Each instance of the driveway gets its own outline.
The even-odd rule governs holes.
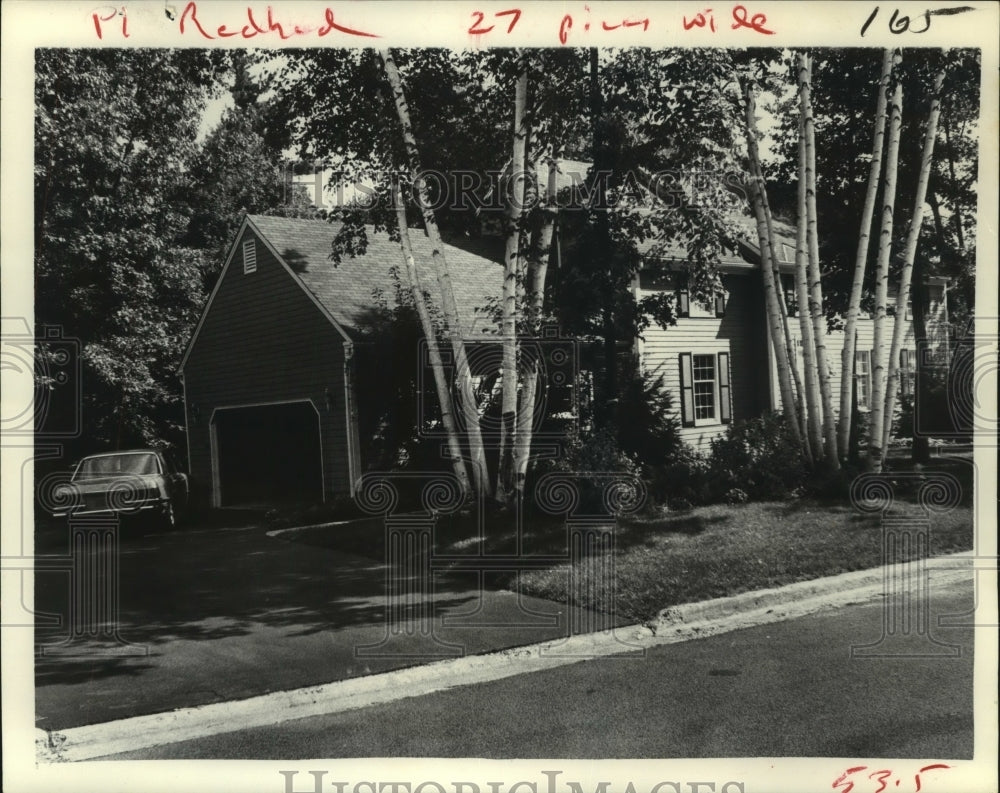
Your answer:
[[[94,600],[71,596],[72,576],[65,570],[39,570],[36,576],[36,608],[61,615],[61,627],[36,627],[36,723],[40,728],[58,729],[240,698],[334,681],[445,658],[538,642],[567,635],[571,612],[578,625],[587,622],[587,613],[499,589],[469,573],[435,576],[432,597],[395,598],[399,621],[388,625],[385,561],[293,541],[253,522],[234,520],[227,525],[196,525],[165,533],[137,524],[122,528],[115,553],[119,579],[117,638],[102,624],[96,637],[88,635],[87,610]],[[36,541],[36,555],[66,556],[70,537],[66,527],[40,527]],[[78,555],[81,563],[106,586],[109,579],[96,551]]]

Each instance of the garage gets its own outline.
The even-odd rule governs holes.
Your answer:
[[[215,503],[219,506],[228,506],[265,503],[318,502],[323,500],[323,482],[319,416],[311,401],[219,409],[215,411],[212,421],[212,433],[215,443],[214,465]]]

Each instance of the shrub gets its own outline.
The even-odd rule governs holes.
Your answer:
[[[684,452],[684,444],[680,437],[680,424],[674,408],[672,395],[665,389],[663,375],[656,372],[641,372],[636,361],[632,360],[622,373],[620,395],[618,442],[621,450],[641,465],[649,467],[667,465],[677,460]]]
[[[731,488],[726,495],[726,502],[730,504],[739,504],[746,503],[749,499],[748,494],[743,490],[739,488]]]
[[[707,458],[685,445],[675,453],[671,461],[662,465],[644,467],[644,477],[651,497],[655,502],[674,510],[689,508],[693,505],[700,505],[710,503],[712,498],[709,482]]]
[[[584,513],[599,514],[604,511],[602,494],[607,481],[602,477],[587,478],[586,474],[625,474],[640,479],[640,465],[620,448],[614,427],[602,427],[583,431],[574,429],[567,433],[562,454],[556,459],[541,461],[535,465],[533,472],[535,480],[548,473],[561,472],[572,475],[578,483],[581,497],[579,508]]]
[[[681,505],[701,504],[708,502],[707,467],[704,457],[698,454],[680,438],[680,422],[674,409],[674,397],[665,389],[663,375],[658,372],[640,372],[637,361],[632,360],[631,365],[623,371],[619,410],[620,422],[618,437],[621,450],[639,465],[649,496],[650,506],[658,505],[676,509]]]
[[[763,500],[784,498],[793,490],[804,483],[807,473],[798,444],[794,438],[783,416],[775,412],[764,416],[738,422],[729,426],[725,435],[712,441],[708,462],[709,495],[714,501],[728,500],[728,494],[735,489],[744,492],[748,499]]]

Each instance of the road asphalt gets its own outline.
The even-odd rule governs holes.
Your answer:
[[[851,757],[929,758],[941,761],[973,758],[973,628],[935,628],[929,636],[960,651],[950,654],[933,650],[926,641],[913,641],[910,655],[888,640],[881,641],[880,656],[852,657],[851,647],[882,640],[882,602],[841,607],[780,622],[682,642],[649,647],[646,652],[603,657],[562,667],[406,698],[365,708],[220,734],[117,755],[105,759],[283,759],[369,757],[582,758]],[[933,588],[931,606],[936,615],[967,612],[974,602],[970,580]]]

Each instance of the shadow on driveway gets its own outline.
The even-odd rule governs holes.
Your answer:
[[[60,628],[36,626],[36,716],[39,727],[57,729],[319,684],[460,655],[484,652],[568,635],[570,610],[566,606],[502,590],[503,577],[470,573],[435,575],[432,595],[394,601],[397,633],[388,631],[385,562],[341,551],[271,537],[262,526],[195,528],[161,532],[137,524],[121,530],[116,557],[119,577],[118,643],[112,640],[65,641],[75,630],[81,638],[93,624],[71,616],[95,608],[94,597],[72,598],[70,576],[67,571],[41,570],[36,574],[35,608],[63,616]],[[36,555],[67,555],[69,530],[48,528],[36,538]],[[575,624],[592,624],[594,615],[574,610]],[[106,577],[89,590],[106,591]],[[92,571],[98,555],[86,554]]]

